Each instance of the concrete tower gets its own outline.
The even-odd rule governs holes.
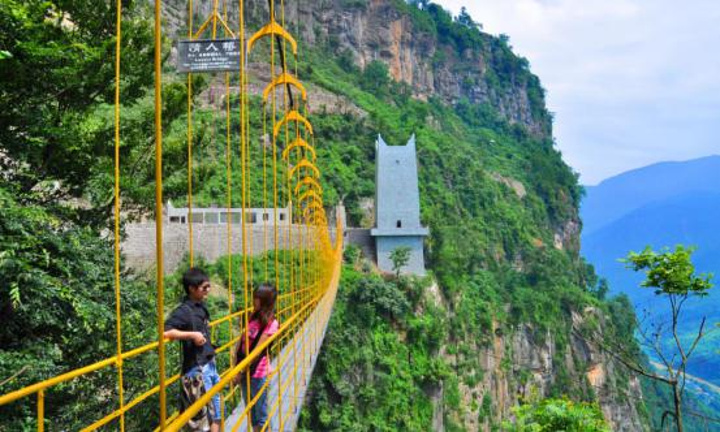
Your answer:
[[[379,135],[376,145],[376,194],[375,213],[376,226],[370,233],[376,239],[377,262],[379,269],[388,272],[392,271],[391,252],[400,247],[410,247],[410,258],[408,264],[401,269],[401,273],[421,275],[425,273],[423,249],[423,238],[428,235],[428,229],[420,225],[420,207],[415,139],[414,134],[405,146],[388,146]]]

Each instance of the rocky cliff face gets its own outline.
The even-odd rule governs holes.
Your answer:
[[[581,392],[584,399],[596,399],[613,432],[634,432],[647,430],[643,415],[639,410],[642,393],[639,380],[619,368],[610,356],[589,341],[595,338],[582,336],[591,333],[602,334],[606,320],[598,309],[588,307],[583,312],[572,312],[572,323],[568,328],[540,334],[529,324],[506,329],[494,320],[491,340],[477,341],[470,350],[452,350],[446,345],[440,350],[447,363],[454,366],[459,376],[480,376],[473,384],[461,379],[459,383],[460,399],[459,418],[453,418],[455,423],[464,425],[468,430],[489,432],[502,421],[513,417],[512,408],[521,403],[532,403],[559,393]],[[430,390],[435,407],[433,420],[434,430],[445,431],[444,420],[446,414],[443,410],[444,390],[441,386]],[[427,300],[442,308],[447,307],[436,284],[426,291]],[[458,370],[469,365],[478,370]]]
[[[438,98],[451,105],[466,100],[472,104],[484,104],[510,123],[521,125],[536,136],[551,139],[551,122],[542,98],[532,97],[528,72],[523,79],[511,76],[508,82],[498,86],[492,79],[503,62],[497,39],[483,34],[481,48],[460,50],[425,29],[403,7],[400,0],[320,0],[311,2],[286,2],[286,28],[305,44],[322,47],[330,55],[350,54],[361,69],[374,60],[385,62],[394,80],[409,84],[416,99]],[[461,354],[446,345],[441,351],[447,362],[464,375],[474,375],[476,379],[459,381],[460,405],[456,421],[468,430],[490,430],[501,421],[512,417],[512,408],[522,401],[535,401],[547,396],[564,394],[557,389],[566,382],[575,389],[581,389],[585,399],[597,398],[607,419],[617,431],[643,431],[642,417],[637,410],[637,401],[643,397],[637,380],[626,376],[598,349],[573,334],[581,330],[588,321],[599,322],[602,332],[603,318],[596,309],[572,313],[572,323],[565,328],[539,335],[531,325],[522,325],[506,328],[496,324],[489,339],[467,343],[470,348]],[[554,228],[553,246],[570,254],[578,261],[580,225],[576,214]],[[366,114],[345,97],[316,87],[311,96],[315,109],[322,104],[360,118]],[[256,31],[268,18],[266,0],[245,1],[248,34]],[[175,34],[183,31],[186,4],[177,0],[165,1],[169,25]],[[444,430],[445,407],[442,387],[427,390],[436,402],[433,426],[435,430]],[[505,184],[522,200],[527,194],[526,185],[517,180],[493,173],[490,180]],[[431,300],[452,315],[452,308],[444,303],[439,287],[430,289]],[[198,17],[208,17],[213,2],[197,3],[195,12]],[[237,29],[237,4],[230,2],[228,11],[231,26]],[[268,81],[261,66],[251,70],[261,84]],[[251,92],[261,92],[261,85],[251,81]],[[522,272],[522,258],[518,257],[517,269]],[[466,371],[469,362],[478,370]],[[543,247],[542,241],[538,238],[535,247]],[[201,18],[196,18],[196,28]]]
[[[431,97],[437,97],[452,105],[463,99],[473,104],[487,104],[509,123],[521,124],[535,135],[551,137],[551,118],[545,110],[542,96],[533,100],[530,95],[527,80],[515,75],[508,78],[512,85],[493,85],[489,72],[502,67],[507,58],[498,47],[498,39],[482,34],[482,48],[460,50],[450,44],[440,42],[435,34],[423,28],[403,9],[402,0],[321,0],[310,2],[286,2],[285,19],[289,31],[309,45],[328,45],[329,54],[337,55],[346,50],[351,54],[357,65],[363,68],[374,59],[386,63],[393,80],[410,84],[415,97],[425,100]],[[164,3],[166,21],[173,33],[182,37],[186,27],[187,5],[179,0],[169,0]],[[268,8],[266,0],[250,0],[245,3],[248,32],[256,31],[268,18]],[[195,30],[199,27],[203,19],[210,15],[213,2],[207,1],[195,5]],[[238,7],[236,2],[229,2],[227,15],[231,28],[237,28]],[[278,21],[282,20],[279,10],[276,14]]]
[[[488,104],[512,123],[519,123],[536,133],[549,133],[551,125],[544,119],[533,116],[526,86],[512,86],[496,89],[489,85],[486,79],[489,66],[494,60],[489,36],[482,49],[476,51],[468,49],[460,52],[445,44],[440,43],[433,34],[420,30],[409,15],[400,11],[395,2],[387,0],[371,0],[350,8],[343,6],[348,1],[338,0],[331,1],[325,0],[320,7],[298,11],[304,24],[303,37],[312,44],[320,40],[331,39],[338,50],[346,49],[351,52],[357,64],[364,68],[372,60],[380,60],[387,64],[391,75],[397,82],[405,82],[411,86],[415,96],[421,99],[437,96],[449,103],[455,103],[466,97],[471,103]]]

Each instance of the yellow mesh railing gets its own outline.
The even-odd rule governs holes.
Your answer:
[[[103,360],[1,396],[0,406],[35,397],[37,409],[37,430],[53,429],[51,419],[45,419],[46,396],[54,387],[104,369],[115,367],[117,374],[117,407],[109,413],[98,413],[98,419],[82,429],[90,431],[112,424],[124,432],[126,425],[126,414],[153,401],[159,423],[147,429],[178,431],[216,395],[222,395],[222,429],[238,430],[245,421],[250,430],[250,411],[258,396],[240,405],[242,385],[250,395],[249,365],[261,355],[268,355],[275,368],[262,391],[268,393],[272,382],[277,384],[277,396],[268,406],[268,419],[278,418],[281,431],[291,412],[296,412],[300,381],[305,382],[309,359],[317,354],[333,306],[340,274],[342,251],[342,226],[334,226],[335,240],[331,239],[320,183],[321,170],[316,161],[314,132],[308,119],[307,92],[297,76],[298,50],[296,39],[286,30],[284,0],[279,5],[270,0],[268,21],[250,37],[246,37],[244,1],[238,2],[237,33],[230,29],[227,0],[213,0],[212,12],[195,31],[193,17],[197,12],[192,0],[187,4],[188,39],[200,39],[207,31],[214,40],[220,28],[225,38],[239,38],[241,48],[237,91],[239,110],[233,113],[230,107],[232,72],[224,72],[226,129],[225,141],[228,273],[227,277],[228,313],[209,324],[213,336],[221,325],[227,325],[229,337],[216,351],[218,356],[230,354],[241,336],[240,328],[247,328],[252,302],[251,286],[258,280],[274,282],[278,291],[276,315],[280,323],[279,331],[257,347],[237,365],[228,360],[226,369],[219,371],[222,379],[199,400],[182,413],[168,411],[167,388],[180,379],[179,373],[167,376],[165,368],[164,305],[162,144],[162,0],[155,0],[155,61],[156,241],[156,307],[158,339],[128,351],[123,351],[120,262],[120,207],[121,81],[122,1],[117,1],[115,108],[114,223],[116,349]],[[262,95],[262,130],[253,131],[250,124],[247,60],[256,56],[266,38],[269,43],[269,59],[265,58],[270,78]],[[141,394],[126,398],[126,380],[123,365],[149,352],[158,356],[158,384]],[[273,223],[263,220],[263,250],[276,252],[263,254],[262,274],[255,274],[249,259],[257,250],[249,233],[245,210],[251,208],[253,195],[262,196],[263,206],[273,208]],[[187,74],[187,157],[188,243],[190,265],[195,261],[193,221],[193,148],[194,134],[192,73]],[[232,197],[239,192],[233,183],[232,169],[239,164],[241,171],[240,187],[242,244],[240,251],[232,251]],[[287,224],[278,224],[277,211],[281,205],[290,209]],[[262,191],[251,191],[252,175],[262,176]],[[282,397],[291,386],[293,390],[292,400],[284,412]],[[227,414],[243,406],[234,424],[226,424]],[[241,266],[242,281],[233,280],[233,266]],[[281,237],[292,253],[279,253]],[[233,133],[231,125],[234,115],[239,121],[239,131]],[[237,264],[232,261],[233,253],[240,253],[243,262]],[[288,66],[288,53],[294,62],[294,74]],[[233,300],[233,292],[241,293],[242,301]],[[283,365],[290,365],[288,376],[283,376]],[[241,385],[234,385],[237,376],[243,377]],[[262,166],[262,171],[254,173],[253,166]],[[261,153],[262,161],[250,160]],[[281,274],[281,258],[286,271]],[[269,429],[269,419],[261,429]],[[234,304],[243,304],[233,311]]]

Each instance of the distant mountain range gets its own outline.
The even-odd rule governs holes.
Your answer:
[[[581,208],[581,216],[583,220],[582,253],[595,267],[598,274],[608,280],[612,293],[627,293],[634,303],[639,317],[657,321],[665,319],[663,312],[668,310],[667,304],[655,297],[653,290],[638,287],[644,276],[627,269],[617,260],[624,257],[631,251],[640,251],[649,245],[656,250],[681,244],[698,247],[692,258],[698,271],[715,273],[715,285],[720,285],[720,156],[712,156],[685,162],[665,162],[627,172],[604,181],[596,186],[586,188],[587,193]],[[704,315],[708,320],[708,328],[713,328],[720,320],[720,286],[715,286],[709,298],[688,301],[682,329],[683,337],[690,338]],[[704,341],[702,349],[691,363],[690,372],[716,385],[720,384],[720,329]]]
[[[720,156],[711,156],[684,162],[665,162],[626,172],[606,180],[595,186],[586,186],[586,196],[582,203],[581,214],[583,221],[583,234],[587,236],[635,210],[652,203],[660,204],[669,199],[677,198],[688,193],[707,192],[720,193]]]

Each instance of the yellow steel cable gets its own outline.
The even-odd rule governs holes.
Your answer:
[[[245,44],[245,38],[244,29],[241,29],[241,35],[243,42],[243,50],[241,58],[244,66],[241,70],[244,101],[243,109],[244,115],[242,122],[245,127],[245,151],[246,159],[245,163],[246,169],[246,179],[247,207],[251,208],[252,197],[251,182],[251,174],[250,165],[252,153],[251,138],[250,134],[251,130],[250,126],[249,99],[247,92],[248,75],[246,69],[248,65],[244,63],[247,59],[249,49]],[[249,271],[244,273],[246,278],[244,300],[246,309],[250,309],[252,290],[252,284],[254,276],[254,265],[251,265]],[[249,324],[249,317],[246,313],[244,321],[244,334],[245,336],[244,347],[250,347],[248,328]],[[251,395],[251,378],[249,373],[244,374],[246,395]],[[254,249],[254,228],[253,232],[250,236],[250,248],[249,253],[253,255]],[[251,418],[247,418],[247,425],[248,430],[252,430]],[[244,257],[245,267],[247,271],[247,253]],[[265,114],[263,109],[263,128],[265,128]],[[241,13],[241,23],[244,23],[244,12]],[[244,2],[241,0],[241,12],[244,7]],[[247,211],[243,206],[243,214]],[[245,236],[243,241],[246,241]]]
[[[212,19],[212,39],[216,39],[217,35],[217,31],[218,11],[218,0],[213,0]]]
[[[221,416],[220,421],[220,430],[223,431],[225,430],[225,414],[226,408],[225,399],[221,397],[220,400],[220,405],[221,407],[220,412]]]
[[[293,349],[293,357],[295,365],[295,371],[293,372],[294,388],[293,409],[295,409],[295,405],[298,397],[297,374],[297,344],[294,344]],[[300,253],[299,258],[300,281],[296,282],[296,291],[303,288],[304,286],[302,282],[302,251],[303,247],[302,238],[302,230],[298,232]],[[290,182],[291,178],[290,174],[290,162],[288,157],[287,173],[288,179],[288,194],[294,207],[296,200],[292,198],[292,193],[290,189]],[[295,141],[285,148],[289,151],[290,149],[300,137],[299,129],[299,125],[296,121],[295,136]],[[294,64],[295,68],[294,73],[296,77],[299,77],[299,71],[298,67],[299,61],[299,55],[296,50],[294,60],[295,60]],[[296,311],[298,298],[297,297],[297,292],[292,295],[293,313]],[[299,28],[299,16],[295,26],[298,34],[300,33]],[[292,269],[295,269],[294,253],[293,255],[293,262]],[[292,219],[290,219],[290,226],[292,229]],[[291,208],[294,215],[294,209],[292,206]]]
[[[248,143],[246,118],[247,114],[247,95],[245,82],[246,78],[245,62],[246,56],[244,16],[244,0],[239,0],[239,21],[240,55],[240,117],[241,137],[240,141],[241,145],[241,218],[242,242],[243,294],[243,305],[245,311],[249,309],[248,297],[249,289],[248,258],[247,224],[246,215],[248,204],[248,168],[249,148]],[[249,335],[244,330],[244,346],[249,346]],[[247,312],[244,316],[243,328],[248,329],[248,315]],[[247,390],[249,395],[249,376],[247,379]]]
[[[316,305],[320,298],[314,298],[307,302],[307,304],[297,313],[280,326],[277,332],[261,343],[244,359],[236,365],[214,386],[183,412],[177,419],[167,426],[167,432],[177,432],[204,406],[208,404],[213,397],[229,384],[235,376],[249,368],[252,362],[267,350],[268,346],[284,335],[294,322],[300,319],[301,314],[312,310],[312,306]],[[339,273],[339,261],[336,260],[333,270],[333,279],[336,280]]]
[[[227,209],[226,218],[227,237],[226,240],[228,273],[227,278],[228,314],[232,316],[233,306],[233,290],[232,267],[232,175],[231,158],[232,154],[231,141],[231,121],[230,98],[230,74],[226,71],[225,75],[226,123],[226,205]],[[223,20],[227,22],[227,0],[223,0]],[[232,338],[232,321],[228,321],[228,325],[229,337]],[[226,38],[230,36],[229,29],[225,28],[224,35]]]
[[[279,219],[278,214],[278,187],[277,164],[277,144],[274,137],[273,140],[272,156],[273,170],[273,231],[274,246],[275,254],[274,252],[275,266],[275,283],[276,289],[280,290],[279,270],[279,256],[278,252],[279,248],[278,226]]]
[[[294,277],[295,265],[295,255],[293,251],[292,220],[294,201],[292,197],[291,179],[289,175],[289,160],[286,160],[285,168],[286,190],[286,199],[288,211],[287,223],[286,252],[288,273],[288,280],[291,314],[294,314],[296,310],[295,293],[296,289]],[[294,411],[297,398],[297,376],[296,372],[297,366],[297,345],[293,336],[292,354],[293,368],[292,376],[293,390],[293,397],[291,401],[291,407]]]
[[[268,247],[267,226],[267,222],[265,218],[265,209],[267,209],[267,166],[266,157],[267,153],[266,149],[267,145],[267,129],[266,108],[263,103],[263,133],[262,140],[263,170],[263,180],[262,184],[263,190],[263,211],[262,215],[263,233],[263,244],[265,256],[264,257],[264,279],[268,281]]]
[[[124,405],[124,393],[122,347],[122,326],[120,284],[120,167],[120,77],[122,26],[122,1],[116,0],[116,39],[115,78],[114,121],[114,155],[115,159],[114,172],[114,278],[116,317],[116,348],[117,356],[116,360],[118,381],[118,390],[119,408],[122,412]],[[120,416],[120,431],[125,432],[125,415]],[[39,421],[39,429],[40,431],[43,421]]]
[[[232,146],[230,129],[231,127],[230,82],[230,77],[227,71],[225,75],[226,83],[226,133],[227,175],[227,251],[228,281],[227,285],[228,305],[228,314],[232,316],[234,302],[233,281],[232,272],[233,268],[232,263],[232,254],[233,250],[232,243],[232,225],[233,221],[232,204],[232,169],[231,162]],[[228,320],[228,334],[229,339],[233,339],[233,324],[232,320]],[[223,15],[224,21],[228,21],[227,10],[227,0],[223,0]],[[221,429],[224,429],[224,404],[223,406],[221,420]],[[225,37],[232,36],[228,34],[229,29],[225,28]],[[232,361],[232,353],[229,360]]]
[[[155,174],[156,178],[156,267],[157,289],[157,310],[159,366],[160,396],[160,410],[159,414],[161,431],[164,429],[166,418],[165,370],[165,344],[163,336],[164,330],[164,289],[163,280],[164,276],[163,253],[163,235],[162,230],[163,224],[162,215],[163,211],[162,188],[162,67],[162,53],[161,8],[162,0],[155,0],[155,20],[154,29],[155,45],[154,62],[155,88],[154,92],[155,102],[155,132],[156,154]]]
[[[193,215],[192,211],[193,205],[193,193],[192,189],[193,183],[193,166],[192,143],[193,139],[192,98],[192,73],[188,72],[187,77],[187,148],[188,170],[187,174],[188,192],[188,215],[187,213],[188,233],[189,265],[192,267],[194,263],[193,230]],[[188,0],[188,38],[193,40],[193,0]]]
[[[270,40],[270,74],[271,82],[275,80],[275,38],[271,37]],[[273,90],[271,101],[271,113],[272,127],[274,131],[276,123],[276,92]],[[269,278],[268,265],[269,256],[268,251],[267,236],[265,240],[266,272],[265,276],[266,282]],[[274,0],[269,0],[270,21],[275,22]],[[273,156],[275,153],[275,140],[273,136],[270,142],[273,147]],[[273,159],[273,178],[275,169],[274,162],[274,156]],[[267,202],[264,207],[267,208]],[[265,145],[262,149],[266,149]],[[266,188],[264,192],[268,192]],[[278,288],[276,284],[276,289]]]
[[[275,285],[278,292],[281,290],[279,276],[279,246],[278,225],[279,221],[278,212],[278,177],[277,172],[278,168],[277,159],[277,139],[274,135],[272,141],[273,185],[273,204],[274,208],[273,215],[273,228],[275,271]],[[286,87],[283,92],[283,112],[287,112],[287,105],[285,101],[288,95]],[[272,92],[274,110],[276,109],[277,101],[277,94],[274,86]],[[275,20],[274,5],[274,1],[270,0],[271,6],[271,19]],[[272,62],[274,63],[274,51],[271,49]],[[278,45],[278,51],[284,48]],[[273,69],[271,76],[274,74],[274,65]],[[273,115],[273,121],[275,121],[275,115]],[[271,45],[275,42],[273,38]],[[284,69],[284,64],[280,66]],[[273,78],[273,82],[277,79]]]
[[[273,375],[278,375],[279,397],[271,409],[284,420],[287,411],[282,409],[282,399],[290,382],[282,382],[282,365],[293,356],[293,385],[297,393],[296,380],[300,372],[305,377],[305,367],[298,373],[297,368],[311,361],[315,356],[336,295],[342,240],[341,230],[336,227],[335,246],[330,243],[327,222],[322,200],[322,191],[315,179],[321,173],[306,157],[315,151],[311,145],[297,147],[292,161],[283,154],[284,166],[277,164],[277,148],[280,138],[286,144],[291,140],[288,121],[295,121],[295,140],[312,135],[312,127],[306,119],[308,105],[297,107],[286,102],[292,97],[285,89],[283,105],[283,121],[278,126],[277,94],[274,90],[272,105],[273,136],[271,142],[266,128],[262,143],[265,154],[265,167],[267,171],[267,145],[273,144],[273,176],[274,230],[280,231],[278,214],[281,198],[290,213],[286,223],[288,232],[283,234],[284,253],[281,266],[279,233],[275,232],[275,281],[279,291],[277,315],[284,322],[275,339],[277,343],[273,353],[280,367]],[[120,407],[83,430],[95,430],[118,418],[122,429],[125,413],[159,393],[160,430],[170,423],[175,426],[183,417],[167,416],[166,388],[180,378],[179,374],[165,377],[165,341],[162,337],[164,316],[162,189],[162,84],[161,57],[162,37],[160,25],[161,5],[159,0],[155,6],[155,62],[156,232],[158,341],[122,353],[121,312],[118,258],[116,262],[116,337],[117,352],[115,356],[19,390],[0,397],[0,405],[34,394],[38,397],[38,430],[44,430],[44,398],[47,388],[106,367],[117,366],[119,375]],[[232,269],[228,277],[229,314],[209,324],[213,332],[222,323],[243,319],[247,327],[253,267],[248,263],[252,252],[252,236],[247,235],[246,211],[251,208],[250,129],[247,66],[244,21],[244,2],[240,0],[241,19],[239,32],[242,46],[240,60],[240,151],[242,175],[242,207],[240,216],[243,232],[243,285],[245,306],[242,311],[233,312]],[[123,395],[122,361],[156,349],[159,357],[159,384],[131,401],[125,401]],[[232,147],[229,74],[226,74],[226,159],[228,174],[228,256],[232,256]],[[115,217],[116,233],[119,222],[119,111],[116,111]],[[206,23],[213,23],[213,33],[217,32],[217,23],[227,22],[227,4],[223,2],[223,19],[217,12],[218,0],[214,0],[215,5],[213,14]],[[188,82],[189,141],[192,145],[192,78]],[[231,379],[249,366],[247,362],[223,371],[220,376]],[[119,49],[121,40],[118,36],[116,67],[116,110],[119,110]],[[217,350],[218,354],[229,351],[239,338],[232,337],[232,328],[229,340]],[[266,172],[262,191],[267,198],[269,185]],[[223,392],[230,382],[224,381],[214,392]],[[293,353],[281,351],[289,343],[293,343]],[[274,42],[271,38],[271,63],[274,63]],[[222,397],[226,403],[234,392],[231,385],[230,394]],[[276,134],[283,125],[285,133],[283,138]],[[271,247],[263,251],[266,264]],[[283,74],[287,71],[286,61],[283,55]],[[282,42],[281,56],[289,41]],[[297,354],[301,349],[304,355],[298,362]],[[189,205],[191,209],[192,189],[189,189]],[[269,111],[262,106],[265,121]],[[285,176],[280,186],[277,182],[281,174]],[[293,240],[296,227],[298,240]],[[253,353],[250,358],[256,358],[260,353]],[[194,11],[190,2],[189,15]],[[300,133],[300,122],[305,126]],[[118,18],[118,35],[121,31]],[[192,35],[192,23],[188,32]],[[303,199],[297,199],[302,191]],[[283,23],[285,24],[283,0]]]
[[[281,55],[282,65],[282,73],[277,81],[294,84],[303,90],[304,97],[307,98],[307,94],[304,91],[304,87],[295,79],[287,74],[286,59],[286,43],[284,38],[283,45],[278,47]],[[274,182],[275,190],[275,210],[277,213],[278,205],[277,164],[277,143],[274,136],[273,155],[273,162],[275,166]],[[276,283],[279,284],[279,267],[278,258],[279,249],[278,244],[279,218],[276,217],[275,224],[275,237]],[[282,407],[282,358],[280,358],[278,367],[280,371],[278,378],[278,402],[279,406]],[[286,85],[283,92],[283,109],[284,113],[288,113],[288,99],[290,96],[290,86]],[[285,20],[284,1],[281,0],[281,14],[282,26],[285,27]],[[280,430],[284,430],[284,423],[281,408],[279,414]],[[288,131],[286,126],[285,135],[285,144],[287,144]]]
[[[37,411],[38,415],[38,423],[37,428],[38,432],[43,432],[44,430],[44,390],[40,390],[38,393]]]
[[[226,154],[227,176],[227,198],[226,202],[227,206],[227,237],[226,241],[227,251],[228,281],[227,283],[228,301],[228,313],[232,315],[233,307],[233,289],[232,266],[232,225],[233,221],[232,206],[232,187],[231,132],[230,133],[231,124],[229,73],[225,73],[226,89]],[[232,322],[228,322],[228,328],[230,336],[232,337]]]

